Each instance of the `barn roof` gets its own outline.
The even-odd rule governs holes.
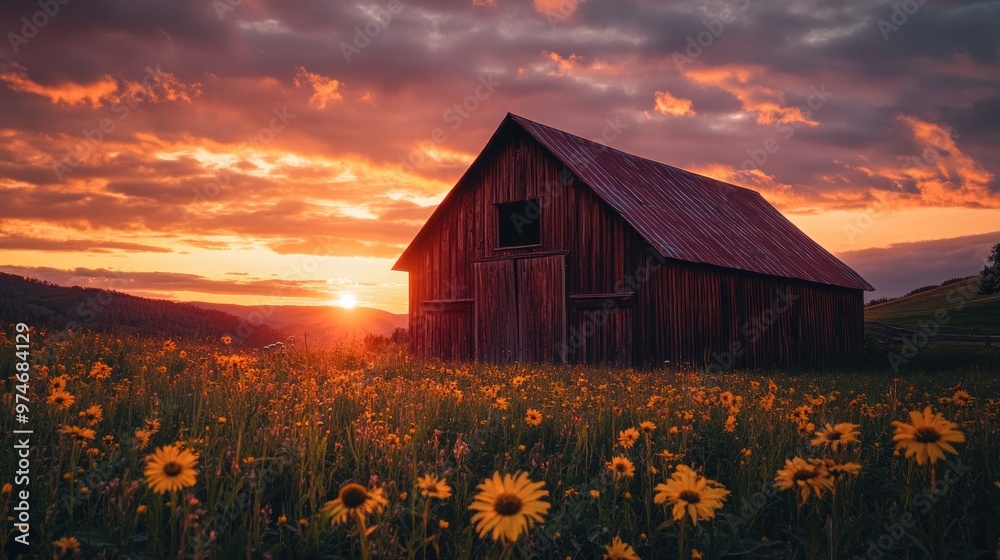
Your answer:
[[[617,150],[509,113],[498,131],[511,121],[531,135],[628,222],[661,254],[667,258],[856,289],[871,290],[875,289],[858,274],[811,239],[774,208],[757,192]],[[418,233],[414,245],[422,236]]]

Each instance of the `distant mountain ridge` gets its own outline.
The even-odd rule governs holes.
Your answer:
[[[141,297],[104,289],[63,286],[40,280],[0,272],[0,321],[7,323],[22,322],[35,327],[50,330],[80,327],[103,333],[123,333],[177,337],[188,339],[217,339],[223,336],[232,336],[237,343],[260,346],[284,339],[286,334],[266,324],[252,325],[236,315],[189,304]]]
[[[396,314],[373,308],[357,307],[349,309],[327,306],[248,306],[233,304],[222,304],[198,302],[191,304],[208,309],[223,311],[252,322],[263,321],[300,340],[306,335],[310,344],[328,345],[362,340],[369,333],[386,336],[390,336],[396,328],[408,328],[408,314]]]

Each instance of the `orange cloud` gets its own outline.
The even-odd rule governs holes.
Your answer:
[[[309,99],[309,105],[321,110],[326,108],[328,103],[342,100],[342,94],[338,91],[343,84],[338,80],[326,77],[316,73],[308,72],[305,68],[300,66],[297,70],[295,78],[295,82],[296,87],[301,87],[305,85],[309,85],[313,88],[313,93]]]
[[[88,103],[94,108],[101,107],[104,102],[121,102],[127,100],[154,103],[165,101],[190,101],[201,94],[201,83],[185,84],[173,74],[159,69],[147,69],[147,74],[141,81],[117,80],[108,74],[96,81],[85,84],[66,82],[51,86],[40,84],[29,77],[25,68],[15,64],[10,71],[0,74],[0,79],[7,83],[12,90],[30,93],[48,98],[53,104],[63,104],[71,106],[83,105]]]
[[[98,80],[87,84],[81,84],[70,82],[49,86],[37,83],[28,77],[26,68],[15,64],[11,70],[0,74],[0,80],[5,81],[10,89],[29,93],[48,98],[53,104],[63,104],[74,106],[88,103],[93,107],[102,107],[102,101],[111,98],[119,88],[118,82],[109,75],[105,75]]]
[[[564,18],[570,16],[578,9],[579,5],[584,0],[534,0],[534,7],[538,12]]]
[[[655,111],[666,116],[692,116],[696,115],[696,111],[694,110],[692,101],[688,99],[678,98],[666,91],[657,91],[655,94]]]
[[[777,181],[773,175],[769,175],[758,169],[743,170],[726,164],[713,162],[704,164],[691,164],[685,167],[692,172],[724,182],[758,191],[763,196],[772,204],[781,209],[795,209],[800,210],[807,202],[803,196],[796,193],[791,185]]]
[[[909,128],[918,152],[913,156],[904,158],[900,166],[854,166],[853,168],[871,177],[888,179],[897,185],[900,189],[896,196],[899,201],[913,203],[923,206],[982,206],[1000,209],[1000,197],[989,190],[995,176],[959,148],[950,130],[941,125],[925,121],[909,115],[900,115],[896,118]],[[908,194],[905,189],[912,185],[920,194]]]
[[[807,111],[797,107],[785,106],[784,93],[780,91],[758,83],[751,83],[752,78],[763,75],[766,71],[760,67],[723,66],[711,68],[689,68],[684,71],[687,78],[701,85],[721,88],[736,97],[741,103],[744,110],[755,114],[758,124],[770,125],[777,123],[784,123],[814,126],[818,124]]]

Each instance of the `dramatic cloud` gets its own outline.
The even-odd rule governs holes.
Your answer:
[[[68,3],[35,34],[17,24],[38,6],[8,1],[0,6],[7,41],[0,49],[0,227],[0,264],[19,266],[190,273],[212,281],[233,281],[225,272],[245,272],[262,279],[317,259],[322,270],[298,274],[304,302],[312,302],[310,282],[343,277],[367,287],[366,301],[400,312],[406,308],[405,276],[387,269],[480,150],[508,111],[647,157],[755,189],[788,215],[809,216],[872,212],[902,216],[964,209],[1000,219],[1000,171],[995,160],[1000,138],[1000,7],[995,3],[924,3],[901,25],[892,23],[892,0],[834,3],[806,0],[777,3],[718,0],[707,2],[650,2],[646,0],[451,0],[436,3],[373,1],[144,2],[141,9],[123,0],[89,4]],[[859,237],[867,248],[887,243],[871,234]],[[904,238],[926,240],[916,226]],[[202,292],[222,302],[232,298],[220,292]],[[191,281],[191,290],[217,288]]]

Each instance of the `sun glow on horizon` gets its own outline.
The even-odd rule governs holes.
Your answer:
[[[347,309],[354,308],[358,303],[356,298],[354,294],[349,292],[345,292],[340,295],[340,298],[332,302],[333,305]]]

